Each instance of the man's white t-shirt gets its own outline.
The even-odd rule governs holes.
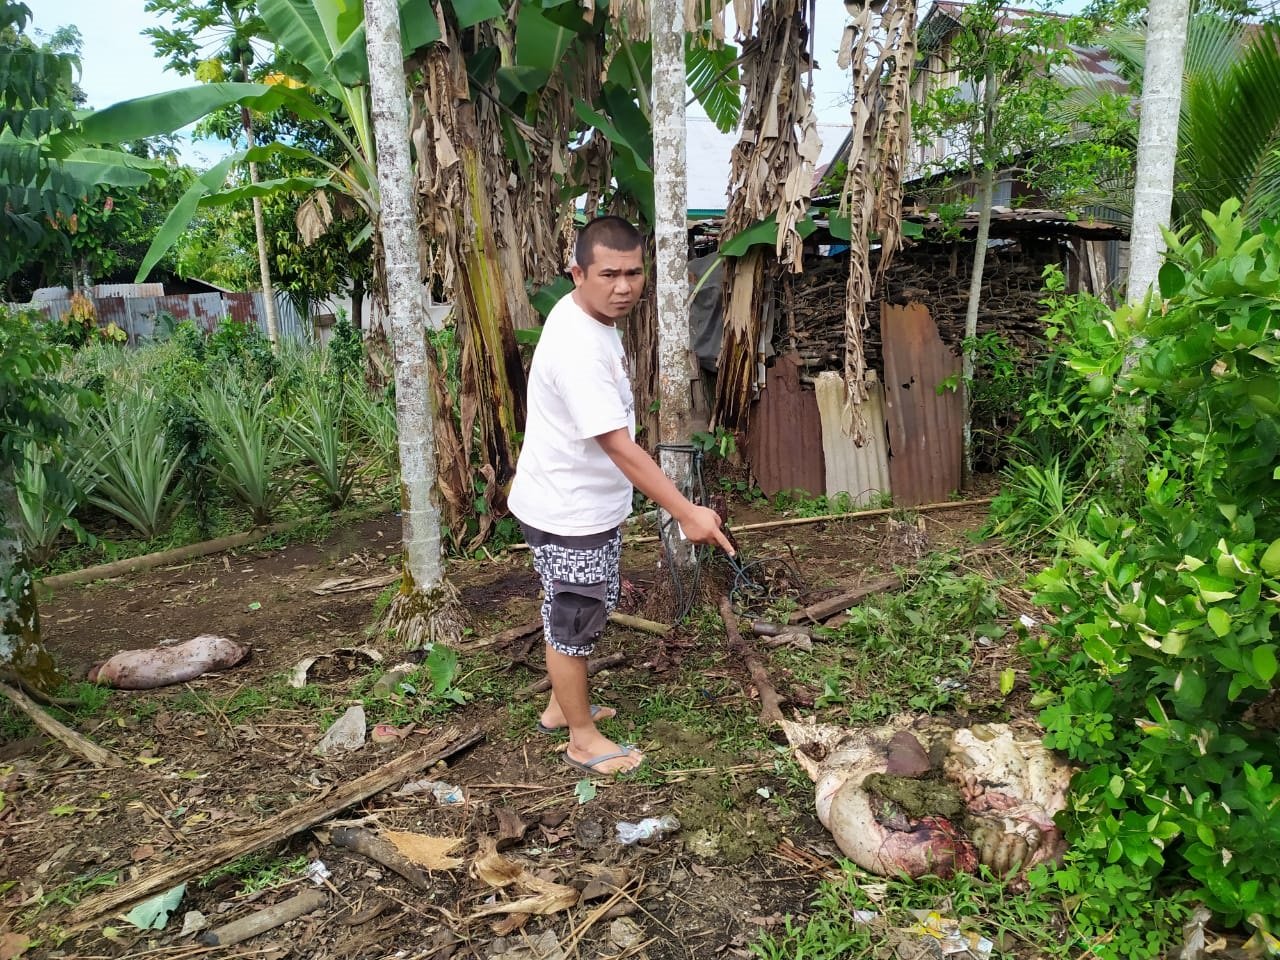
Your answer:
[[[526,431],[507,505],[522,523],[557,536],[579,536],[605,531],[621,523],[632,510],[632,485],[593,438],[624,427],[635,438],[634,402],[619,329],[599,322],[581,309],[569,293],[558,302],[548,316],[534,354],[529,377]]]

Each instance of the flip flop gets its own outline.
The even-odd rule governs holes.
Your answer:
[[[574,760],[566,751],[563,755],[564,762],[572,767],[590,775],[599,775],[606,776],[621,773],[628,773],[638,769],[640,765],[624,770],[609,771],[605,773],[597,769],[600,764],[613,759],[632,756],[636,752],[632,746],[624,745],[621,750],[597,756],[582,762]]]
[[[549,735],[568,730],[567,726],[551,727],[546,725],[539,721],[536,725],[536,729],[540,733]],[[593,721],[597,719],[600,713],[607,708],[593,703],[590,708],[590,714]]]

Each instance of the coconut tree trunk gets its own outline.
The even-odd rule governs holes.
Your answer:
[[[977,323],[992,213],[995,173],[995,163],[985,157],[980,170],[978,206],[979,217],[965,319],[965,348],[963,352],[961,386],[964,415],[963,426],[963,483],[967,485],[973,473],[972,416],[970,405],[971,392],[970,387],[974,376]],[[990,152],[996,115],[997,83],[994,66],[988,65],[984,79],[982,128],[984,149]]]
[[[657,313],[659,378],[659,464],[680,491],[691,492],[692,455],[689,445],[691,406],[689,349],[685,91],[683,0],[649,0],[652,41],[652,66],[655,221],[655,289]],[[677,567],[689,568],[695,559],[691,543],[679,541],[667,515],[662,516],[667,553]]]
[[[457,639],[456,598],[444,577],[439,506],[437,501],[434,415],[431,385],[435,377],[429,361],[428,334],[420,277],[418,240],[409,152],[408,105],[401,49],[398,9],[395,0],[366,0],[366,39],[381,208],[379,225],[393,350],[402,498],[404,573],[401,591],[390,612],[398,634],[411,647],[426,641],[450,642]]]
[[[1172,204],[1188,17],[1188,0],[1152,0],[1149,6],[1141,104],[1127,293],[1129,303],[1142,302],[1155,282],[1165,246],[1162,228],[1169,225]]]
[[[42,644],[36,596],[29,560],[25,553],[16,525],[18,513],[17,491],[11,477],[0,475],[0,674],[14,673],[26,686],[44,690],[53,690],[58,680],[53,661]]]

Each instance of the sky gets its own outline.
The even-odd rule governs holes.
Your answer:
[[[141,33],[145,28],[162,23],[156,14],[145,13],[143,0],[37,0],[32,4],[34,29],[49,33],[63,25],[75,24],[83,38],[81,85],[88,97],[88,106],[98,109],[123,100],[189,85],[192,81],[166,70],[163,62],[155,57],[150,39]],[[814,76],[815,109],[821,123],[840,123],[848,121],[847,91],[849,83],[848,73],[835,68],[836,52],[848,18],[841,0],[818,0],[815,32],[815,54],[819,67]],[[226,143],[194,141],[182,149],[183,160],[197,167],[208,167],[228,149]],[[1078,8],[1084,0],[1068,0],[1065,6]]]

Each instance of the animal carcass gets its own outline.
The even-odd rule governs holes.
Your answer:
[[[1071,770],[1047,751],[1035,735],[1019,735],[1007,724],[986,724],[957,729],[928,717],[899,716],[882,726],[853,728],[782,722],[799,763],[816,783],[816,812],[843,852],[863,868],[881,875],[949,876],[958,871],[972,871],[980,862],[1002,875],[1059,857],[1064,843],[1052,816],[1063,809]]]
[[[200,676],[207,672],[223,670],[236,666],[248,656],[251,649],[224,637],[203,634],[181,643],[161,645],[153,648],[122,651],[89,670],[89,681],[121,689],[141,690],[184,682]]]

